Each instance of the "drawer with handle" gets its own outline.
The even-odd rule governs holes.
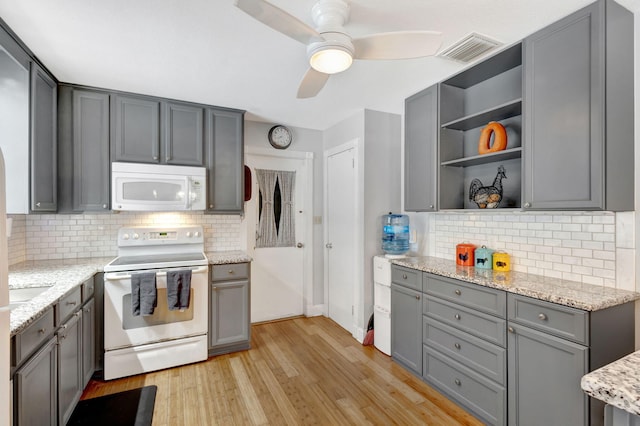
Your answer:
[[[503,317],[506,317],[506,293],[503,291],[489,288],[478,285],[466,283],[453,279],[439,277],[429,274],[425,274],[425,281],[424,293],[432,295],[476,309]]]
[[[506,396],[505,387],[497,384],[456,362],[448,358],[424,345],[423,350],[423,375],[427,382],[450,396],[457,402],[469,409],[486,424],[499,425],[504,425],[506,420]]]
[[[213,281],[224,280],[247,279],[249,276],[249,263],[238,263],[234,264],[214,265],[212,268],[212,273],[211,273]]]
[[[56,325],[62,324],[71,314],[79,309],[81,305],[81,288],[82,287],[78,286],[61,298],[57,305]]]
[[[508,319],[526,326],[582,344],[589,345],[588,322],[589,312],[520,295],[508,294]]]
[[[15,341],[13,346],[12,361],[12,366],[17,366],[37,349],[53,334],[54,328],[54,310],[50,307],[42,316],[19,333],[15,335]]]
[[[431,296],[423,297],[423,314],[429,317],[464,331],[473,335],[504,347],[506,346],[506,320],[487,314]]]
[[[453,359],[494,381],[502,385],[506,385],[506,349],[476,337],[423,315],[423,343],[437,350],[449,358]]]
[[[413,289],[413,290],[422,291],[422,272],[408,268],[397,266],[392,266],[392,282],[399,285]]]

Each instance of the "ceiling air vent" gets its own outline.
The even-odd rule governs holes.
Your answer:
[[[466,63],[470,62],[486,52],[502,44],[485,36],[475,33],[471,33],[441,52],[437,56],[457,61]]]

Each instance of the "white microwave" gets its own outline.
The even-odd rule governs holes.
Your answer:
[[[187,211],[206,210],[206,169],[202,167],[197,167],[113,162],[111,171],[112,179],[112,209],[123,211]]]

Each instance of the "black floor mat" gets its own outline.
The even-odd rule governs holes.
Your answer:
[[[87,425],[94,426],[150,426],[152,422],[157,386],[148,386],[144,387],[81,401],[77,405],[66,426]]]

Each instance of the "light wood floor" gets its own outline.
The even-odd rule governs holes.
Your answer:
[[[83,399],[95,397],[148,385],[158,385],[154,414],[153,425],[315,425],[379,424],[424,425],[480,425],[480,422],[427,385],[410,374],[372,346],[362,346],[334,322],[324,317],[295,319],[252,326],[252,350],[214,357],[204,362],[137,376],[104,382],[92,380],[83,395]]]

